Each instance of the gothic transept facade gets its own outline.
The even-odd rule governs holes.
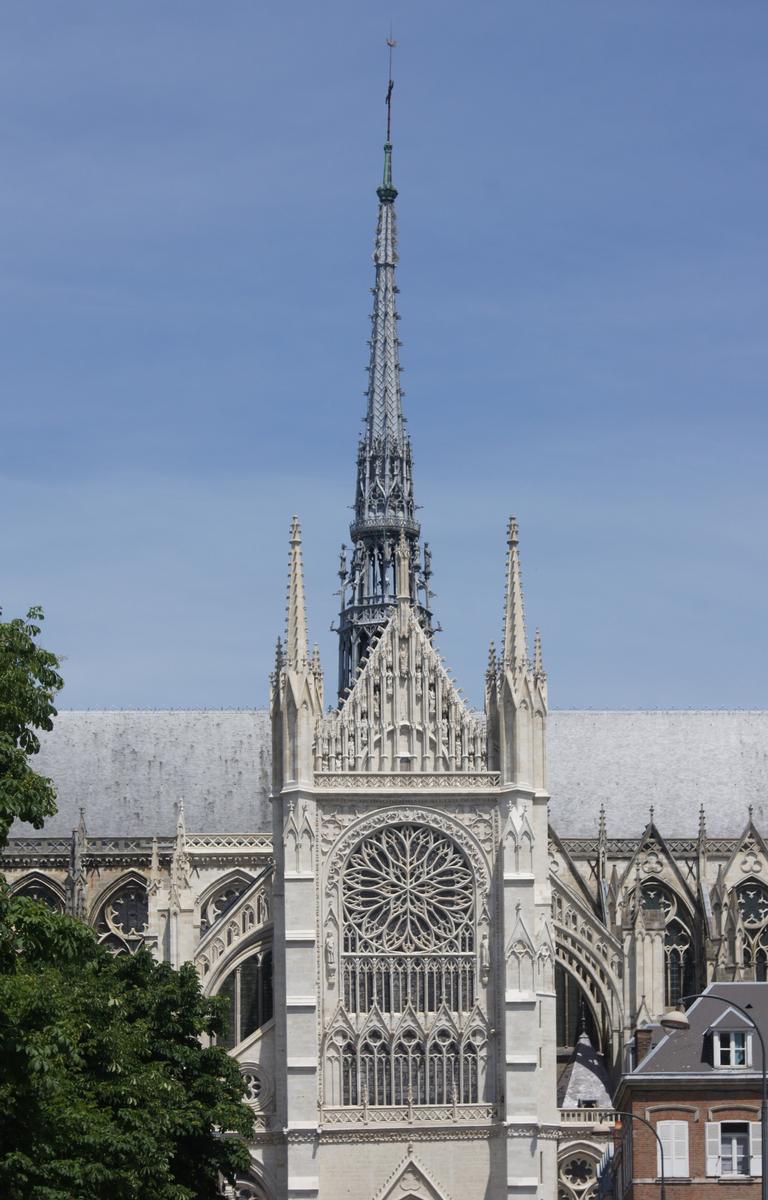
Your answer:
[[[682,804],[615,823],[612,802],[632,781],[601,773],[608,803],[597,809],[594,789],[566,778],[562,801],[549,781],[549,751],[565,752],[567,718],[550,712],[541,638],[525,629],[519,525],[510,517],[498,562],[504,624],[486,662],[484,712],[470,709],[435,646],[430,553],[416,517],[412,451],[403,416],[397,325],[395,190],[389,140],[378,204],[366,421],[360,442],[350,543],[341,550],[338,676],[333,707],[327,707],[324,667],[309,640],[299,521],[290,526],[286,630],[278,642],[266,713],[168,714],[63,714],[40,759],[59,787],[63,826],[74,833],[15,831],[3,863],[13,888],[83,918],[112,953],[129,955],[145,944],[160,960],[195,963],[205,992],[226,996],[230,1014],[227,1046],[240,1065],[253,1118],[252,1171],[234,1190],[239,1200],[489,1200],[591,1200],[610,1117],[610,1093],[628,1059],[634,1030],[710,980],[768,979],[768,850],[739,785],[711,835],[706,827],[712,778],[692,751],[696,811]],[[768,737],[766,714],[751,714],[738,741],[726,738],[734,763],[745,746],[754,747],[751,779],[764,796]],[[155,769],[170,745],[184,761],[176,771]],[[674,798],[682,770],[679,757],[663,793]],[[98,757],[106,729],[113,749]]]

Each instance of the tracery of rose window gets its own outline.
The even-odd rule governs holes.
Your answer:
[[[443,1004],[453,1012],[466,1012],[475,1001],[475,879],[465,856],[450,838],[426,826],[400,824],[382,828],[363,840],[350,855],[343,877],[342,893],[343,931],[342,969],[344,1002],[348,1012],[368,1012],[375,1004],[381,1012],[398,1013],[410,1006],[421,1013],[434,1012]]]
[[[764,982],[768,979],[768,887],[755,880],[749,880],[736,888],[736,902],[741,920],[744,941],[743,946],[743,967],[754,969],[754,976],[757,981]]]

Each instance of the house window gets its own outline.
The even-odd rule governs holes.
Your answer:
[[[706,1152],[706,1172],[707,1176],[728,1177],[746,1177],[759,1178],[762,1174],[761,1129],[759,1120],[752,1122],[708,1122],[705,1130]]]
[[[750,1175],[750,1133],[749,1124],[745,1122],[723,1122],[720,1127],[720,1140],[721,1174],[731,1176]]]
[[[744,1031],[731,1031],[729,1032],[718,1032],[713,1034],[714,1065],[720,1067],[745,1067],[750,1065],[750,1040]]]
[[[668,1120],[657,1122],[657,1130],[664,1152],[664,1174],[666,1178],[687,1178],[689,1173],[688,1121],[681,1120]],[[657,1149],[657,1174],[661,1177],[661,1153]]]

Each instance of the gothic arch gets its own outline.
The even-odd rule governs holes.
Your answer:
[[[558,1149],[558,1200],[596,1200],[598,1185],[598,1166],[605,1149],[604,1144],[600,1146],[582,1139],[562,1144]]]
[[[241,868],[233,868],[215,879],[200,895],[195,902],[195,917],[201,924],[201,936],[203,936],[220,920],[220,916],[208,912],[209,905],[214,901],[229,890],[233,891],[240,889],[236,898],[239,899],[255,882],[256,876]]]
[[[87,922],[92,925],[99,941],[114,953],[134,953],[143,944],[147,931],[149,900],[147,879],[137,870],[129,870],[105,887],[92,904]]]
[[[56,881],[39,870],[31,870],[15,881],[11,888],[13,894],[39,900],[57,911],[64,911],[65,905],[65,893],[63,887]]]
[[[614,1062],[619,1059],[624,1021],[620,974],[622,959],[622,946],[592,912],[588,911],[579,899],[553,878],[553,919],[555,938],[556,961],[567,971],[576,978],[596,1016],[597,1028],[603,1030],[608,1040],[602,1048],[605,1053],[610,1047],[610,1056]]]

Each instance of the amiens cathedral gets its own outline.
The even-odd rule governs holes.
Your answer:
[[[339,559],[338,680],[331,680],[308,636],[299,520],[290,523],[286,625],[275,652],[268,711],[62,711],[35,765],[57,785],[59,811],[38,836],[17,825],[3,864],[14,889],[85,919],[114,954],[132,954],[141,944],[174,966],[192,960],[206,993],[227,997],[230,1016],[226,1045],[239,1064],[253,1117],[250,1173],[221,1195],[258,1200],[592,1200],[618,1078],[630,1060],[634,1032],[679,998],[714,980],[766,979],[768,972],[768,849],[763,838],[768,777],[768,712],[550,712],[542,638],[526,629],[518,522],[499,513],[499,629],[484,664],[484,711],[469,708],[435,648],[431,554],[421,530],[400,382],[395,188],[389,139],[378,197],[366,419],[357,452],[353,519]]]

